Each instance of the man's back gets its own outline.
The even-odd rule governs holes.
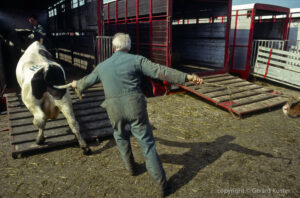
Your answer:
[[[141,73],[139,65],[140,56],[133,55],[122,51],[118,51],[111,57],[102,63],[100,65],[98,69],[99,71],[100,78],[104,87],[106,98],[117,97],[125,95],[132,93],[141,93],[140,84],[141,86]]]

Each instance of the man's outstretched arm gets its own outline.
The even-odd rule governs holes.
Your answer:
[[[93,72],[77,81],[73,80],[72,82],[72,86],[73,88],[77,88],[79,92],[81,92],[87,88],[92,86],[97,83],[101,81],[100,77],[98,73],[98,69],[100,69],[96,67]]]
[[[138,63],[137,63],[140,68],[139,68],[143,74],[152,78],[161,80],[166,81],[170,83],[183,85],[186,81],[189,81],[195,84],[201,84],[203,83],[203,79],[196,75],[191,75],[162,65],[151,62],[151,61],[144,57],[141,57]]]

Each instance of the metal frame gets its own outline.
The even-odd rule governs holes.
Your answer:
[[[247,79],[251,71],[252,45],[253,41],[253,37],[255,29],[256,18],[258,10],[261,11],[270,11],[274,13],[282,14],[282,13],[286,14],[283,36],[282,35],[282,40],[286,40],[286,39],[288,35],[288,30],[289,24],[290,12],[289,8],[285,8],[283,7],[264,4],[254,4],[252,5],[245,5],[244,9],[242,6],[236,6],[239,7],[235,10],[235,14],[232,15],[232,17],[235,17],[235,22],[233,42],[230,46],[232,49],[231,59],[230,72],[238,74],[244,79]],[[240,14],[238,13],[242,10],[250,10],[251,14],[250,17],[251,17],[250,28],[248,39],[248,44],[246,45],[240,45],[236,43],[237,41],[237,34],[238,18],[241,16],[249,16],[249,14]],[[234,59],[236,54],[235,54],[237,46],[238,47],[246,47],[247,49],[247,56],[245,68],[244,70],[234,68],[235,64],[235,60]],[[276,22],[276,15],[273,19],[273,22]],[[262,22],[262,21],[261,17],[258,22]],[[253,6],[251,10],[249,6]]]
[[[118,1],[111,1],[106,3],[106,8],[107,14],[103,20],[103,26],[108,24],[105,35],[110,35],[110,24],[119,25],[124,25],[127,33],[127,24],[136,24],[136,41],[135,45],[136,49],[136,53],[140,54],[141,50],[143,46],[147,45],[149,49],[149,53],[148,58],[153,61],[153,54],[164,54],[165,58],[164,65],[171,67],[172,61],[171,59],[172,55],[172,30],[173,0],[166,0],[166,13],[157,14],[153,15],[152,4],[154,0],[149,0],[149,13],[144,16],[139,16],[139,6],[140,0],[136,0],[136,15],[132,17],[128,18],[127,11],[128,13],[127,1],[129,0],[125,0],[125,18],[118,18]],[[229,71],[229,58],[230,60],[229,42],[231,19],[231,14],[232,0],[228,0],[227,15],[225,38],[224,65],[224,67],[217,70],[213,72],[208,72],[205,74],[210,75],[220,73],[224,73]],[[152,42],[152,31],[153,23],[159,21],[166,22],[166,40],[158,44]],[[140,24],[149,22],[149,43],[140,43]],[[169,83],[164,82],[163,84],[151,80],[153,88],[154,95],[161,95],[165,93]],[[219,2],[219,0],[198,0],[201,2]],[[111,6],[114,6],[114,18],[110,16]],[[222,16],[222,22],[224,22],[224,16]],[[99,7],[97,12],[100,13],[100,9]],[[102,28],[99,25],[98,28]],[[105,9],[105,6],[102,7]],[[114,27],[117,28],[118,26]]]

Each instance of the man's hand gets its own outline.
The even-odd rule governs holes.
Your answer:
[[[71,84],[72,88],[75,88],[73,89],[77,88],[77,81],[73,80]]]
[[[202,84],[203,83],[203,79],[198,76],[199,75],[194,74],[190,75],[189,73],[187,76],[187,80],[192,83],[197,84]]]

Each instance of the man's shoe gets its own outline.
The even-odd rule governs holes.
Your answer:
[[[129,167],[126,167],[126,169],[127,169],[130,176],[135,176],[137,173],[137,165],[134,161],[133,163],[131,163]]]
[[[159,191],[160,197],[163,197],[161,198],[168,196],[168,182],[166,181],[161,185],[159,187]]]

